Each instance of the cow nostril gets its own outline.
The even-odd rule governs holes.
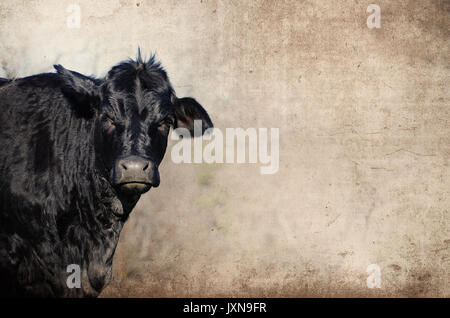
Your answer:
[[[126,165],[122,163],[121,165],[124,170],[127,170],[128,169]]]
[[[147,169],[149,165],[148,161],[143,168],[143,171],[147,170]]]

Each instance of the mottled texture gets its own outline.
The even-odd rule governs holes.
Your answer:
[[[124,228],[116,255],[113,282],[101,295],[112,296],[450,296],[450,198],[449,55],[450,0],[371,1],[199,1],[79,1],[81,12],[81,29],[68,29],[66,25],[68,1],[2,1],[0,5],[0,77],[22,76],[48,70],[56,62],[86,74],[104,75],[110,66],[128,56],[134,56],[138,45],[147,53],[155,51],[162,61],[178,94],[195,96],[208,111],[217,127],[280,127],[280,171],[274,175],[259,175],[259,165],[174,165],[168,156],[160,168],[161,186],[144,195]],[[367,265],[376,263],[381,267],[381,289],[370,289],[366,287]],[[381,6],[381,29],[368,29],[366,8],[371,2]]]

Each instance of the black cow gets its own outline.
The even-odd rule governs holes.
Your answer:
[[[11,81],[10,79],[0,78],[0,87],[10,82]]]
[[[137,59],[123,62],[115,66],[101,79],[92,78],[66,69],[60,65],[55,65],[56,73],[44,73],[11,81],[1,80],[0,90],[0,296],[49,296],[64,297],[97,296],[110,281],[113,255],[124,223],[142,194],[160,183],[158,169],[165,152],[170,128],[185,127],[193,133],[193,120],[202,120],[203,132],[213,125],[206,111],[192,98],[177,98],[165,71],[153,57],[144,62],[139,54]],[[67,266],[75,263],[81,270],[81,288],[68,288],[67,283]]]

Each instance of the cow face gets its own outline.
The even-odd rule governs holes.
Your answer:
[[[136,202],[141,194],[160,184],[160,178],[158,169],[166,150],[168,135],[171,127],[175,128],[180,127],[187,128],[193,137],[194,125],[194,120],[201,120],[203,131],[213,126],[207,113],[200,104],[191,98],[177,98],[166,74],[162,67],[151,58],[148,62],[143,62],[139,57],[137,61],[124,62],[113,67],[108,73],[105,79],[101,80],[94,79],[65,69],[59,65],[55,67],[61,79],[62,90],[66,96],[73,100],[80,114],[93,117],[96,123],[95,130],[95,145],[96,153],[105,176],[116,189],[121,199],[130,203]]]

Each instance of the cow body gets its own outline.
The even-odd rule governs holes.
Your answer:
[[[158,166],[164,155],[169,127],[162,115],[173,117],[172,126],[191,128],[189,124],[194,119],[204,120],[206,127],[212,127],[212,123],[204,110],[190,99],[177,99],[163,69],[152,60],[144,63],[139,56],[137,61],[124,62],[112,69],[105,79],[93,79],[57,66],[58,73],[41,74],[4,83],[0,88],[0,144],[2,148],[0,158],[0,296],[97,296],[110,280],[113,257],[121,229],[142,193],[159,184]],[[81,270],[81,288],[68,288],[66,281],[68,277],[67,266],[77,264]],[[139,170],[142,176],[127,175],[128,168]]]
[[[10,80],[9,79],[1,78],[0,79],[0,86],[1,86],[10,82]]]

